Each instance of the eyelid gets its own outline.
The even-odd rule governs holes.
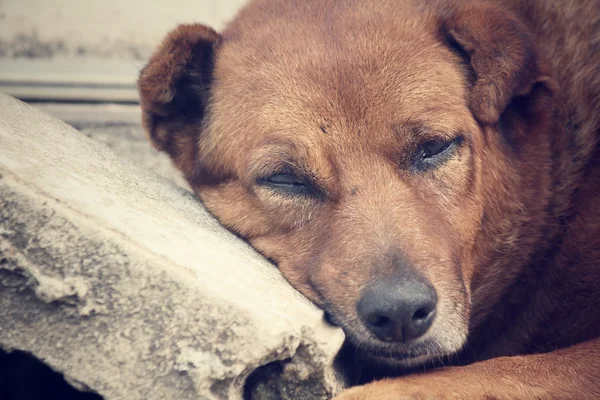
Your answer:
[[[302,182],[309,182],[307,183],[313,182],[307,178],[306,174],[300,172],[295,168],[289,164],[286,163],[281,165],[274,168],[269,169],[265,169],[263,173],[256,176],[255,180],[264,180],[277,175],[291,175],[295,177]]]
[[[450,136],[442,136],[430,137],[426,139],[421,141],[418,146],[419,149],[423,149],[427,145],[433,142],[437,142],[444,143],[449,146],[458,146],[462,144],[465,138],[460,134]]]
[[[306,179],[304,177],[293,174],[293,176],[297,181],[297,183],[277,182],[270,181],[268,177],[260,178],[256,181],[256,185],[263,188],[263,190],[267,190],[274,194],[283,198],[296,199],[322,199],[324,196],[324,192],[312,180]],[[269,177],[273,177],[281,174],[276,173]]]
[[[454,151],[460,147],[464,141],[464,136],[459,134],[451,138],[440,138],[436,139],[432,138],[420,143],[417,151],[413,157],[412,165],[416,172],[426,171],[437,167],[443,164],[453,156]],[[423,146],[434,140],[446,141],[450,144],[441,152],[431,157],[425,158],[422,157],[423,153]]]
[[[443,139],[439,140],[435,139],[424,142],[421,146],[421,150],[420,153],[422,158],[427,158],[434,157],[446,151],[456,143],[455,139],[446,140],[448,139]],[[434,146],[438,144],[439,149],[431,154],[429,154],[430,146]]]
[[[276,183],[277,179],[273,179],[278,177],[281,178],[289,178],[288,181],[291,182],[296,182],[302,184],[307,184],[306,180],[296,174],[289,172],[284,171],[280,172],[277,172],[258,179],[259,182]],[[285,179],[279,184],[287,184],[286,179]]]
[[[293,175],[301,176],[302,174],[297,173],[297,169],[294,164],[285,160],[278,159],[280,160],[269,160],[266,162],[258,163],[254,164],[252,168],[248,172],[248,177],[253,181],[277,174],[286,173],[295,174]]]
[[[295,170],[294,155],[294,147],[286,143],[273,143],[272,140],[268,140],[258,146],[248,150],[244,164],[250,167],[246,171],[246,177],[253,180],[275,173],[287,166]]]
[[[303,186],[307,189],[303,196],[309,199],[309,197],[314,199],[323,200],[329,196],[328,190],[315,178],[313,174],[303,173],[299,173],[290,168],[290,174],[296,177],[298,181],[302,184],[297,186]],[[288,172],[272,172],[272,173],[259,177],[254,181],[256,185],[272,189],[266,181],[269,177]],[[281,184],[282,188],[285,184]],[[281,192],[285,195],[285,191]]]

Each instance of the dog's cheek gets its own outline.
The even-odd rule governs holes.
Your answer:
[[[302,254],[312,254],[311,245],[314,239],[313,227],[307,226],[307,221],[310,217],[308,209],[315,208],[305,204],[301,207],[290,204],[278,204],[274,202],[267,204],[238,180],[213,186],[197,187],[196,191],[205,206],[219,221],[223,225],[248,241],[263,254],[277,262],[281,262],[288,259],[295,262]],[[316,215],[317,211],[312,210],[310,215]]]
[[[482,192],[482,162],[480,154],[482,150],[481,138],[473,137],[464,146],[459,157],[449,163],[447,167],[441,169],[435,180],[428,183],[427,198],[436,199],[434,204],[429,208],[438,210],[440,216],[429,222],[433,234],[440,233],[440,223],[438,218],[443,220],[448,231],[442,235],[449,245],[448,251],[452,254],[453,264],[457,270],[454,278],[459,278],[468,286],[474,272],[473,253],[479,231],[480,232],[484,215],[484,208]]]
[[[245,239],[250,240],[253,238],[267,235],[272,229],[268,220],[256,202],[246,189],[238,182],[233,181],[213,186],[203,186],[195,188],[196,192],[209,212],[215,216],[222,225]]]

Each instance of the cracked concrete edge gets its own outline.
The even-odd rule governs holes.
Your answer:
[[[282,371],[271,380],[266,376],[250,395],[252,399],[327,399],[344,385],[331,364],[343,340],[343,332],[324,323],[321,312],[292,289],[275,269],[247,245],[220,227],[190,193],[114,154],[107,147],[83,136],[65,124],[9,97],[0,95],[0,327],[0,348],[28,351],[67,377],[76,387],[90,389],[109,399],[241,399],[247,377],[261,366],[276,363]]]

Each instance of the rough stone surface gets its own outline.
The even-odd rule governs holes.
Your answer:
[[[106,146],[88,138],[67,125],[8,96],[0,95],[0,347],[6,350],[26,350],[62,374],[76,387],[95,391],[107,399],[242,399],[246,378],[259,367],[268,365],[254,373],[244,397],[254,399],[323,399],[338,391],[341,383],[331,365],[344,337],[341,331],[324,323],[322,313],[291,288],[274,267],[238,239],[226,231],[204,210],[191,193],[111,152]]]
[[[127,124],[109,125],[98,123],[93,124],[75,124],[79,131],[87,136],[104,143],[118,154],[128,158],[146,168],[172,181],[181,187],[191,192],[190,186],[188,185],[180,171],[175,168],[170,158],[164,153],[159,152],[152,147],[149,141],[145,136],[142,126],[138,124]]]
[[[69,124],[87,136],[104,143],[119,155],[126,157],[140,165],[172,181],[184,189],[191,190],[180,171],[175,168],[170,158],[165,154],[154,149],[147,138],[141,123],[141,113],[138,105],[96,104],[34,103],[35,107]]]

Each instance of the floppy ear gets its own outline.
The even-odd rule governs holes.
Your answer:
[[[508,11],[495,5],[483,2],[466,3],[446,12],[442,18],[442,25],[446,35],[457,44],[468,56],[475,80],[471,95],[471,109],[477,119],[483,124],[496,124],[513,99],[519,97],[536,96],[543,93],[546,98],[557,90],[554,82],[548,75],[539,57],[533,37],[524,24]]]
[[[181,25],[169,33],[141,72],[138,82],[138,87],[141,103],[143,125],[151,141],[156,148],[169,154],[179,169],[189,178],[193,170],[196,154],[197,141],[205,114],[211,85],[215,49],[220,37],[214,30],[199,24]]]

